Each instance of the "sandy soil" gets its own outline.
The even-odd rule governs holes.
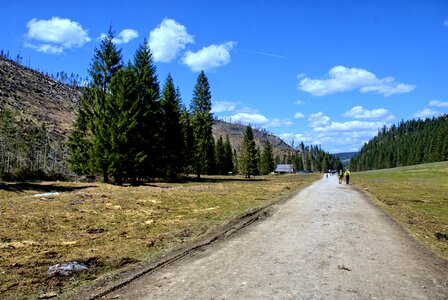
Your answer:
[[[115,299],[448,299],[448,263],[436,258],[413,239],[396,223],[387,216],[366,197],[351,186],[338,183],[335,175],[319,181],[299,193],[294,197],[278,206],[271,217],[252,225],[190,257],[178,261],[140,278],[105,297]]]

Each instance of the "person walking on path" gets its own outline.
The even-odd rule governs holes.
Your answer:
[[[347,169],[344,174],[345,178],[346,184],[349,184],[350,176],[350,171]]]
[[[344,174],[342,168],[339,172],[339,184],[341,184],[343,179]]]

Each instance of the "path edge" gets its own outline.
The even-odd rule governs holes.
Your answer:
[[[93,300],[101,299],[108,294],[117,290],[134,281],[141,277],[152,273],[175,262],[203,251],[215,243],[222,241],[252,224],[270,217],[284,203],[292,199],[302,191],[322,179],[318,179],[295,190],[276,198],[270,203],[262,207],[249,210],[243,215],[230,221],[225,225],[197,240],[178,249],[173,250],[154,260],[143,261],[129,269],[124,270],[111,274],[97,280],[91,284],[72,290],[60,295],[60,299]]]

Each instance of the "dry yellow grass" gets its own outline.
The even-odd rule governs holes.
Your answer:
[[[57,294],[138,262],[154,259],[167,252],[194,241],[224,225],[254,208],[266,206],[281,197],[317,179],[319,175],[273,176],[259,177],[250,181],[237,177],[206,178],[200,182],[168,184],[160,183],[135,187],[124,187],[95,183],[61,183],[57,182],[14,184],[1,184],[0,191],[0,292],[3,299],[17,299],[32,298],[50,292]],[[72,261],[83,263],[88,266],[88,270],[75,276],[49,276],[48,269],[51,265]],[[57,196],[33,196],[45,192],[60,192]]]

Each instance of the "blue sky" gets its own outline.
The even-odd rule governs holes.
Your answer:
[[[396,1],[294,1],[290,0],[264,1],[211,0],[205,1],[173,0],[153,1],[92,1],[0,0],[0,48],[14,58],[20,52],[23,64],[51,73],[62,71],[86,76],[95,48],[110,24],[117,35],[116,45],[123,49],[124,61],[131,60],[137,48],[146,37],[153,53],[160,84],[170,72],[180,89],[183,101],[188,107],[199,71],[204,69],[210,81],[214,115],[220,118],[264,128],[291,143],[320,144],[323,149],[332,153],[359,150],[365,142],[374,136],[379,128],[410,119],[437,116],[448,112],[448,0]]]

